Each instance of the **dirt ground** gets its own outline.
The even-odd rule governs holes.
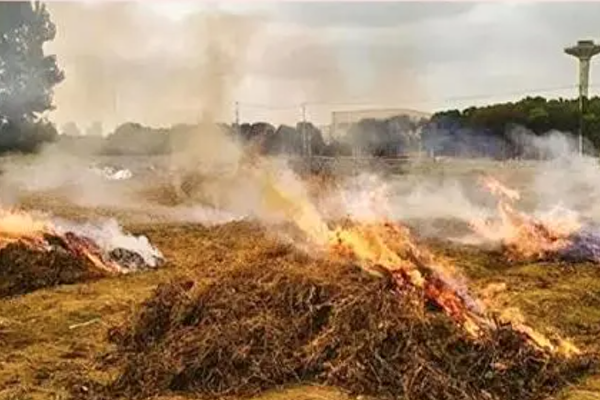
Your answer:
[[[37,399],[69,399],[69,388],[85,391],[84,376],[102,381],[111,379],[114,372],[106,355],[111,348],[106,339],[108,329],[130,318],[137,305],[147,298],[157,285],[179,277],[192,275],[199,279],[210,280],[215,271],[243,264],[262,264],[275,254],[288,251],[285,245],[250,222],[234,222],[210,228],[188,223],[140,223],[135,216],[100,210],[89,211],[59,203],[31,201],[26,206],[40,208],[61,216],[79,219],[104,215],[117,216],[130,231],[144,234],[162,251],[168,261],[164,267],[156,271],[40,290],[22,296],[0,300],[0,399],[14,400]],[[573,341],[583,349],[600,352],[600,267],[589,264],[544,263],[509,266],[497,255],[470,247],[432,241],[431,246],[436,253],[448,256],[467,273],[474,289],[481,290],[491,283],[504,283],[508,286],[501,298],[507,307],[519,307],[532,325],[541,330],[556,330]],[[267,393],[256,398],[263,400],[343,400],[351,397],[334,388],[318,387],[295,387]],[[584,400],[600,399],[600,376],[594,376],[560,394],[559,399]]]

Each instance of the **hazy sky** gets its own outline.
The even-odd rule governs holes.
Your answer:
[[[107,128],[127,119],[158,126],[196,120],[207,107],[216,118],[233,119],[235,101],[240,102],[241,120],[267,119],[278,122],[295,122],[301,115],[300,103],[307,102],[307,115],[321,123],[328,123],[331,110],[351,108],[346,103],[360,104],[363,108],[386,106],[429,111],[517,99],[528,93],[555,97],[576,95],[577,63],[563,52],[563,48],[583,38],[599,40],[600,3],[447,2],[401,3],[249,2],[215,3],[179,2],[172,0],[161,3],[48,3],[58,30],[57,38],[47,48],[57,56],[68,77],[56,90],[56,109],[51,116],[59,124],[72,120],[84,126],[95,120],[102,120]],[[600,83],[600,66],[592,63],[591,84]],[[220,18],[207,21],[206,16],[222,13]],[[590,95],[599,92],[593,86]]]

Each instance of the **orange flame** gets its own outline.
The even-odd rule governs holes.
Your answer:
[[[376,224],[361,224],[346,228],[338,228],[333,232],[331,250],[334,255],[354,258],[365,271],[375,274],[388,273],[400,287],[409,286],[421,289],[428,300],[432,301],[472,335],[477,336],[481,333],[482,328],[491,327],[491,323],[477,314],[481,306],[475,299],[471,299],[468,295],[461,296],[456,289],[449,282],[454,277],[449,268],[444,268],[444,263],[436,259],[428,250],[421,246],[417,246],[413,240],[408,229],[401,225],[387,222]]]
[[[10,210],[0,209],[0,250],[9,245],[15,243],[22,243],[32,248],[39,250],[46,250],[48,247],[47,238],[50,237],[58,241],[68,250],[76,256],[88,259],[96,268],[110,274],[123,273],[127,271],[117,263],[104,257],[102,251],[96,243],[84,237],[78,236],[73,233],[69,232],[64,235],[59,234],[50,220],[44,217],[37,218],[33,215],[20,210]]]
[[[279,211],[305,233],[316,245],[325,247],[331,256],[354,259],[361,268],[371,274],[388,275],[398,287],[407,287],[421,290],[424,296],[439,307],[470,334],[477,338],[483,331],[495,328],[495,322],[485,314],[482,303],[469,295],[466,285],[461,283],[461,277],[448,261],[433,256],[425,247],[416,244],[407,228],[399,224],[385,221],[374,223],[364,223],[330,229],[321,214],[308,196],[301,193],[292,194],[286,184],[277,179],[271,166],[267,164],[252,165],[253,178],[261,184],[263,199],[267,208]],[[519,323],[514,327],[539,347],[554,351],[558,351],[547,338],[523,324]],[[373,209],[381,210],[386,208],[385,188],[372,194]],[[489,181],[493,190],[512,200],[519,199],[518,193],[510,190],[495,182]],[[509,209],[504,215],[512,215]]]
[[[391,275],[400,288],[407,285],[423,290],[424,296],[438,306],[468,333],[477,337],[484,331],[496,328],[496,322],[488,316],[483,303],[469,295],[466,284],[462,283],[462,277],[450,262],[440,257],[436,257],[425,247],[416,243],[407,228],[397,223],[384,222],[372,224],[355,224],[350,227],[338,228],[331,233],[330,248],[334,255],[355,258],[363,269],[371,273],[386,273]],[[510,323],[513,328],[524,335],[537,347],[568,356],[579,353],[578,348],[566,340],[558,339],[554,341],[527,325],[520,314],[503,312],[498,320],[502,323]],[[515,212],[509,204],[504,203],[500,211],[506,226],[527,226],[525,216]],[[489,187],[494,192],[511,201],[517,200],[521,197],[517,191],[506,188],[497,181],[488,180]],[[384,206],[386,202],[382,202],[381,193],[377,193],[377,206]]]
[[[0,249],[11,243],[19,241],[27,242],[31,245],[41,246],[43,242],[43,233],[49,230],[50,224],[47,220],[40,218],[36,219],[30,214],[20,211],[11,211],[0,209]]]
[[[497,323],[488,316],[483,302],[469,296],[466,286],[460,284],[460,276],[445,259],[436,257],[423,246],[417,246],[413,240],[408,229],[400,225],[387,222],[378,224],[360,224],[347,228],[338,228],[332,233],[331,252],[335,256],[355,259],[360,267],[372,274],[389,274],[399,287],[413,287],[423,290],[424,296],[438,306],[468,333],[474,337],[478,337],[485,331],[495,329]],[[514,310],[503,310],[496,321],[508,323],[517,331],[521,333],[539,348],[569,356],[580,353],[579,349],[568,341],[559,338],[552,340],[526,324],[522,315]]]
[[[494,178],[488,177],[482,182],[494,195],[498,196],[498,218],[494,220],[474,220],[469,223],[476,233],[488,240],[495,242],[501,242],[505,249],[510,261],[523,260],[538,260],[548,258],[570,244],[569,236],[582,227],[577,218],[569,217],[555,217],[545,220],[534,218],[516,210],[513,206],[513,202],[520,199],[520,194],[515,190],[507,188]]]

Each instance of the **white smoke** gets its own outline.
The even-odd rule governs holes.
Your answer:
[[[508,133],[513,140],[521,144],[525,153],[538,158],[525,161],[503,163],[494,161],[476,162],[461,159],[449,160],[442,165],[432,163],[431,168],[423,172],[411,167],[407,174],[391,174],[365,173],[341,181],[340,187],[320,202],[319,208],[327,218],[337,219],[347,216],[359,221],[370,222],[386,219],[400,221],[418,221],[420,233],[454,239],[461,235],[469,235],[466,230],[471,222],[497,216],[497,199],[480,184],[478,177],[487,175],[495,177],[507,186],[519,190],[522,197],[516,207],[543,221],[564,221],[570,223],[579,219],[600,221],[600,168],[596,156],[579,156],[577,138],[570,134],[554,131],[541,135],[535,135],[522,127]],[[462,227],[443,224],[435,225],[436,220],[461,221]],[[591,149],[588,142],[585,149]]]
[[[467,196],[463,183],[454,178],[442,179],[422,177],[418,179],[401,176],[390,178],[385,178],[375,173],[363,173],[357,177],[344,181],[339,189],[325,200],[322,207],[329,218],[339,218],[347,216],[360,221],[379,221],[383,219],[398,220],[452,218],[467,220],[490,213],[485,207],[476,204]]]
[[[64,234],[68,232],[91,239],[103,250],[107,252],[120,248],[128,250],[139,254],[147,265],[154,267],[157,265],[157,261],[163,258],[162,253],[150,243],[146,236],[135,236],[124,232],[116,220],[111,219],[99,224],[88,223],[78,224],[64,220],[53,220],[55,228],[59,234]]]

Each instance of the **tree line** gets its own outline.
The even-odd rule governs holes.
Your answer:
[[[580,118],[578,99],[547,99],[539,96],[525,98],[518,101],[435,113],[430,119],[415,120],[402,115],[380,120],[364,119],[353,124],[340,136],[328,138],[312,123],[275,126],[267,122],[246,123],[239,125],[220,125],[224,132],[243,143],[251,144],[266,154],[307,154],[329,156],[346,156],[357,154],[378,157],[395,157],[416,152],[459,157],[527,158],[544,156],[531,151],[521,135],[514,133],[525,128],[534,136],[542,136],[553,130],[576,133],[582,124],[588,152],[600,147],[600,97],[594,97],[587,101],[586,113]],[[101,136],[102,126],[97,123],[89,129],[89,135],[81,136],[75,124],[68,124],[60,135],[54,125],[48,121],[47,114],[54,109],[52,98],[54,87],[65,79],[55,56],[45,54],[43,45],[55,38],[56,29],[44,4],[36,2],[0,2],[0,153],[37,151],[43,143],[56,142],[74,149],[94,149],[105,154],[163,154],[171,152],[173,140],[188,135],[201,134],[197,126],[180,124],[167,128],[151,128],[132,121],[122,124],[106,137]]]
[[[542,158],[546,156],[531,147],[531,139],[544,136],[553,131],[572,133],[578,132],[580,120],[578,99],[548,99],[541,97],[526,97],[520,101],[438,112],[427,119],[417,120],[401,115],[385,119],[364,119],[352,124],[341,136],[327,139],[322,131],[312,123],[275,126],[266,122],[245,123],[240,126],[221,124],[222,131],[244,143],[251,143],[263,153],[274,155],[280,154],[297,155],[308,154],[302,136],[307,136],[311,154],[317,156],[349,156],[355,154],[376,157],[396,157],[418,152],[441,156],[464,157],[485,157],[498,159],[521,158]],[[176,125],[170,128],[157,129],[134,123],[125,123],[103,139],[102,152],[106,154],[169,154],[173,137],[200,134],[199,127],[192,125]],[[600,147],[600,97],[593,97],[588,102],[587,112],[584,117],[585,150],[589,153]]]

